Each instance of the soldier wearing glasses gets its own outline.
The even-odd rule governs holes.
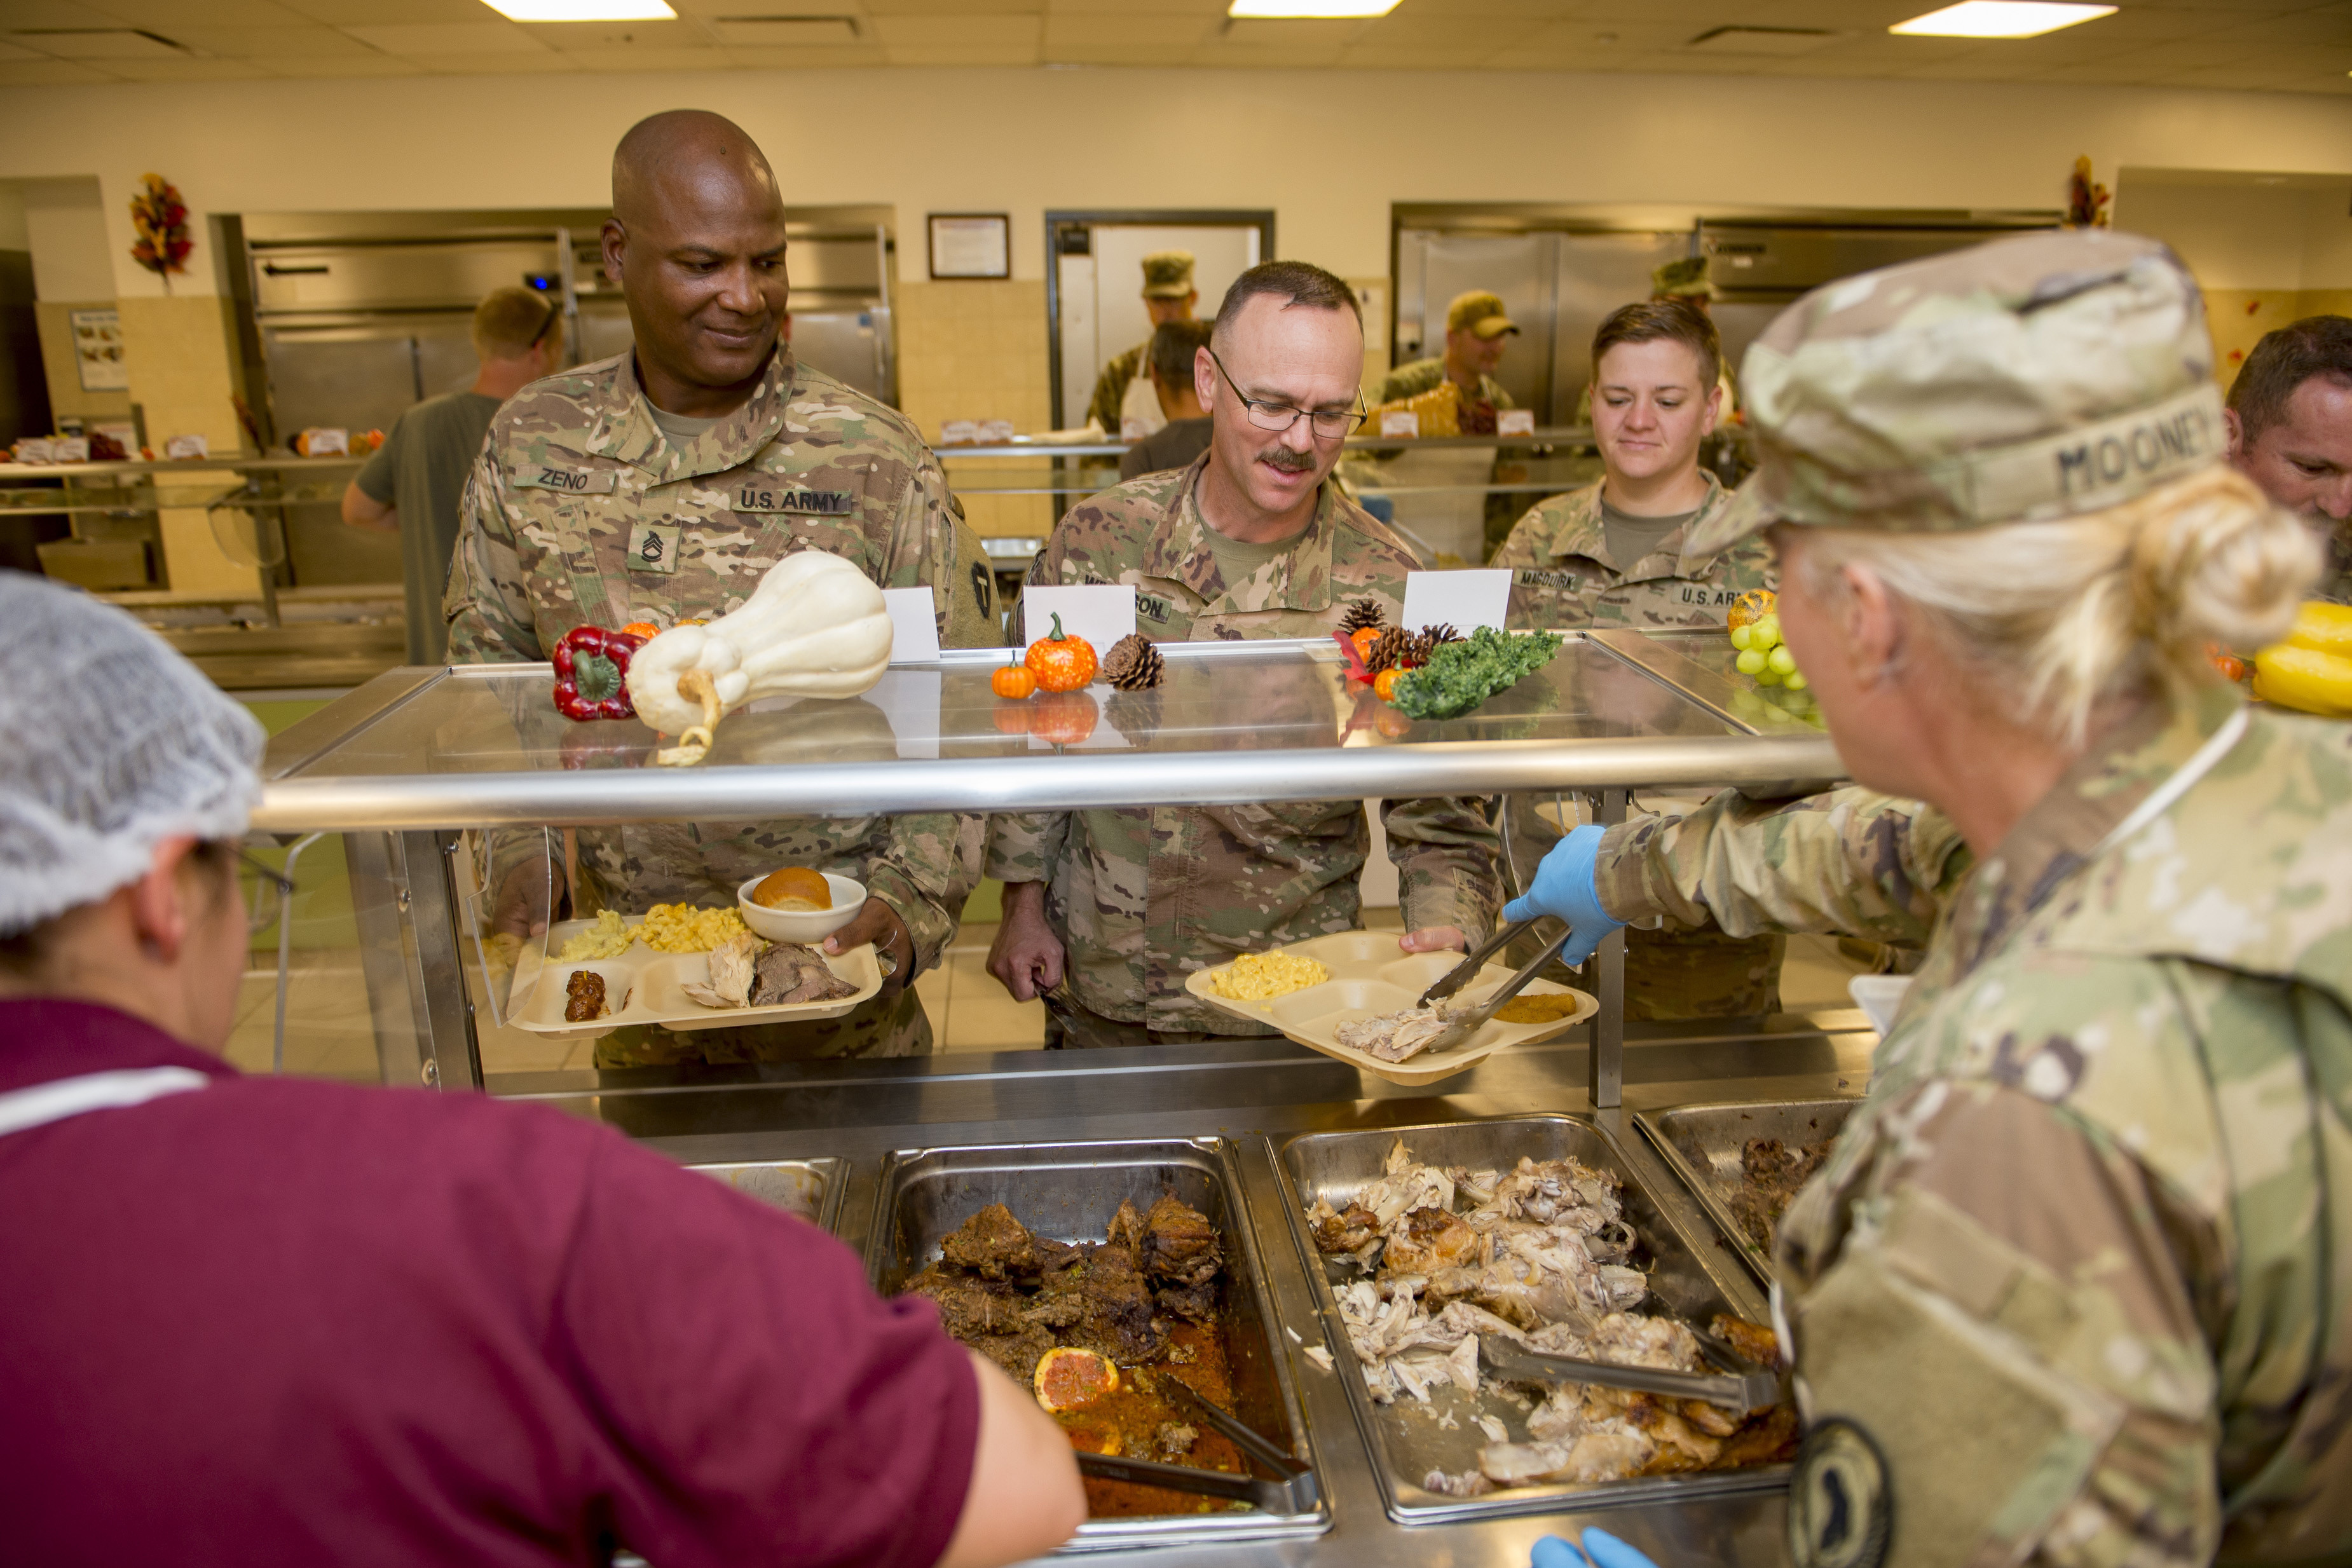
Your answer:
[[[1361,328],[1359,303],[1340,278],[1303,262],[1271,262],[1245,271],[1230,288],[1195,366],[1196,387],[1214,423],[1210,450],[1184,470],[1141,476],[1089,499],[1065,515],[1028,577],[1030,585],[1133,584],[1139,631],[1154,642],[1328,636],[1351,600],[1372,598],[1394,622],[1415,558],[1401,538],[1328,483],[1344,439],[1360,422]],[[987,871],[1009,884],[989,968],[1018,998],[1046,998],[1049,1048],[1190,1042],[1275,1031],[1215,1014],[1185,993],[1186,976],[1233,956],[1360,925],[1359,874],[1369,849],[1369,826],[1353,800],[1204,808],[1154,807],[993,817]],[[1387,802],[1383,817],[1401,877],[1407,952],[1459,947],[1484,936],[1498,897],[1490,800],[1453,799]],[[1293,727],[1328,734],[1330,707],[1319,686],[1274,687],[1209,664],[1195,672],[1183,699],[1251,713],[1271,746]]]

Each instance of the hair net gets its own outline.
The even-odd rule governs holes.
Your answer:
[[[257,720],[129,614],[30,574],[0,570],[0,933],[17,933],[134,881],[149,868],[155,845],[166,837],[231,838],[243,834],[260,790],[256,766],[265,737]]]

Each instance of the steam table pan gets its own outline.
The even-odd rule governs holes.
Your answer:
[[[1738,1217],[1734,1202],[1747,1188],[1742,1155],[1749,1140],[1776,1137],[1790,1147],[1835,1138],[1859,1100],[1848,1097],[1799,1101],[1706,1103],[1636,1113],[1633,1119],[1753,1271],[1768,1286],[1775,1281],[1769,1243],[1750,1234]]]

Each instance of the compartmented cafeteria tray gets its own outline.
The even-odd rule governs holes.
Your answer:
[[[1790,1193],[1769,1191],[1751,1178],[1748,1167],[1748,1146],[1760,1141],[1778,1144],[1779,1150],[1759,1149],[1759,1171],[1780,1174],[1779,1186],[1789,1186],[1789,1155],[1803,1159],[1809,1152],[1835,1140],[1859,1099],[1843,1097],[1800,1101],[1703,1103],[1635,1114],[1633,1120],[1761,1281],[1771,1284],[1773,1228]]]
[[[1393,1063],[1339,1042],[1335,1030],[1343,1023],[1412,1009],[1428,987],[1449,973],[1462,960],[1459,953],[1402,954],[1393,932],[1362,931],[1313,938],[1271,951],[1321,962],[1331,974],[1327,981],[1264,1000],[1240,1000],[1218,996],[1213,987],[1213,968],[1196,971],[1186,978],[1188,992],[1221,1011],[1254,1023],[1271,1025],[1297,1043],[1390,1082],[1411,1086],[1431,1083],[1466,1071],[1503,1050],[1552,1038],[1592,1015],[1599,1006],[1591,997],[1541,978],[1529,982],[1520,996],[1563,995],[1575,998],[1575,1010],[1554,1020],[1525,1024],[1491,1020],[1467,1040],[1442,1053],[1424,1052]],[[1452,999],[1465,1006],[1478,1003],[1514,973],[1510,967],[1490,963]]]
[[[731,1186],[749,1196],[806,1218],[829,1232],[835,1229],[842,1204],[846,1161],[832,1155],[772,1160],[697,1164],[687,1166]]]
[[[1342,1211],[1383,1173],[1400,1138],[1415,1164],[1508,1173],[1523,1156],[1540,1162],[1570,1157],[1621,1179],[1622,1218],[1637,1239],[1628,1262],[1646,1272],[1648,1298],[1635,1311],[1665,1313],[1703,1329],[1719,1313],[1740,1316],[1739,1301],[1712,1260],[1714,1238],[1688,1235],[1664,1211],[1607,1134],[1580,1116],[1536,1115],[1407,1127],[1302,1134],[1276,1141],[1276,1165],[1292,1233],[1339,1360],[1336,1369],[1368,1448],[1388,1513],[1401,1524],[1454,1523],[1498,1517],[1686,1500],[1783,1488],[1790,1467],[1783,1462],[1585,1483],[1538,1482],[1465,1497],[1430,1489],[1439,1474],[1475,1474],[1480,1449],[1492,1438],[1481,1420],[1500,1422],[1507,1442],[1528,1444],[1530,1413],[1482,1366],[1476,1396],[1443,1378],[1431,1379],[1426,1401],[1402,1393],[1390,1403],[1376,1402],[1365,1367],[1353,1354],[1338,1292],[1364,1277],[1351,1254],[1321,1254],[1305,1216],[1319,1199]]]
[[[508,1024],[552,1039],[586,1039],[634,1025],[655,1024],[683,1031],[775,1022],[823,1019],[842,1016],[878,993],[884,977],[870,943],[835,956],[813,947],[833,974],[858,988],[849,996],[829,1001],[732,1009],[708,1008],[695,1001],[681,988],[685,981],[705,982],[709,976],[707,953],[661,953],[635,941],[615,957],[563,961],[555,956],[570,939],[596,926],[593,920],[572,920],[550,925],[544,945],[526,944],[516,963],[509,995]],[[609,1011],[593,1021],[566,1020],[568,977],[579,969],[593,972],[604,978]],[[644,924],[641,915],[625,917],[632,930]]]

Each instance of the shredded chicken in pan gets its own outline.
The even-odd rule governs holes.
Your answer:
[[[1498,1334],[1537,1352],[1677,1371],[1708,1371],[1692,1329],[1676,1320],[1633,1312],[1649,1296],[1648,1278],[1630,1262],[1637,1239],[1622,1217],[1619,1178],[1574,1160],[1522,1161],[1508,1173],[1415,1164],[1399,1139],[1383,1171],[1344,1211],[1318,1200],[1307,1217],[1320,1252],[1351,1257],[1363,1276],[1337,1288],[1341,1319],[1375,1401],[1423,1400],[1448,1383],[1475,1396],[1481,1389],[1478,1335]],[[1478,1422],[1488,1438],[1475,1471],[1430,1473],[1425,1489],[1468,1497],[1502,1487],[1556,1481],[1590,1484],[1638,1475],[1764,1462],[1793,1446],[1794,1415],[1783,1406],[1741,1418],[1705,1403],[1580,1384],[1545,1385],[1547,1399],[1525,1421],[1530,1441],[1517,1444],[1492,1416]],[[1733,1333],[1750,1354],[1760,1340],[1749,1325],[1719,1318],[1716,1331]]]

